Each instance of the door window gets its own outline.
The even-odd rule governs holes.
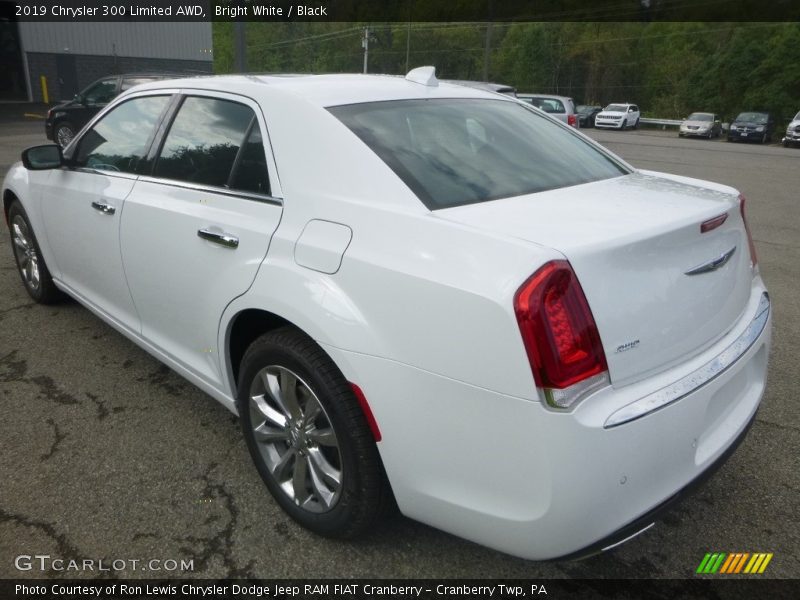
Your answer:
[[[121,104],[102,117],[86,134],[81,137],[76,155],[77,165],[94,169],[130,173],[136,173],[139,161],[143,159],[147,151],[152,134],[171,97],[166,95],[135,98]]]
[[[155,166],[154,176],[217,187],[228,187],[233,168],[252,123],[260,141],[260,134],[253,110],[246,105],[230,101],[204,97],[186,97],[168,133]],[[264,159],[257,156],[255,146],[260,144],[263,156],[263,145],[251,136],[241,158],[247,161],[247,168],[256,167],[252,162]],[[259,186],[259,182],[240,168],[235,175],[237,184],[247,187]],[[261,176],[266,177],[266,168]]]
[[[266,195],[271,194],[270,189],[266,159],[262,136],[257,121],[254,120],[251,131],[241,151],[232,173],[229,185],[231,189]]]

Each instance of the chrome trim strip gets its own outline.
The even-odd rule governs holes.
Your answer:
[[[728,262],[735,252],[737,247],[735,245],[734,247],[712,260],[697,266],[685,272],[685,274],[690,276],[695,275],[702,274],[714,271],[722,267]]]
[[[604,428],[608,429],[635,420],[680,400],[714,379],[736,363],[754,344],[759,338],[764,330],[770,314],[770,302],[766,291],[761,297],[755,316],[741,335],[719,354],[704,365],[673,383],[651,394],[633,402],[617,410],[605,421]]]
[[[653,522],[648,525],[637,531],[631,535],[615,543],[605,547],[601,549],[601,552],[605,552],[609,550],[619,546],[627,542],[643,533],[648,530],[656,524]]]
[[[204,192],[258,201],[279,206],[283,206],[283,200],[280,198],[264,195],[198,184],[143,175],[139,177],[139,181]]]

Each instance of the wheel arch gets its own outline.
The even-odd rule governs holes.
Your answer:
[[[287,325],[303,331],[300,327],[279,315],[266,310],[254,308],[246,308],[233,315],[228,323],[225,336],[224,357],[234,398],[238,380],[240,363],[248,347],[259,337],[271,331]]]
[[[11,204],[15,200],[19,201],[18,197],[11,189],[7,189],[3,191],[3,213],[6,225],[9,225],[9,217],[8,217]]]

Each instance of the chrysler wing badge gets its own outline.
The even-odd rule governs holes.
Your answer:
[[[710,261],[697,266],[685,272],[686,275],[698,275],[714,271],[725,265],[730,259],[735,252],[736,246]]]

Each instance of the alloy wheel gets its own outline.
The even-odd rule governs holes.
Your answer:
[[[12,238],[15,256],[17,261],[18,267],[27,286],[33,290],[38,290],[41,284],[41,279],[39,265],[39,257],[34,244],[26,222],[19,214],[12,219]]]
[[[70,143],[74,136],[74,132],[72,130],[69,126],[62,125],[57,129],[56,136],[56,140],[59,145],[64,148]]]
[[[249,397],[250,422],[258,449],[271,475],[282,491],[295,505],[312,513],[322,513],[331,510],[336,504],[342,491],[342,455],[330,419],[315,393],[297,374],[282,366],[272,365],[261,369],[252,382]]]

